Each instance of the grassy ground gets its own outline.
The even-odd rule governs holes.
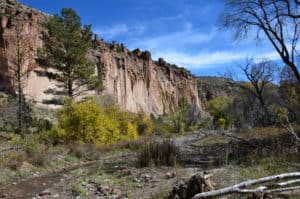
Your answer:
[[[247,130],[241,130],[233,132],[232,135],[242,139],[248,140],[253,139],[263,139],[273,137],[277,137],[283,135],[289,135],[289,134],[286,130],[282,128],[270,127],[266,127],[262,128],[255,128]],[[197,146],[207,146],[215,144],[227,144],[231,141],[236,140],[236,139],[232,137],[224,136],[221,131],[220,133],[210,134],[194,143]],[[294,128],[296,132],[300,132],[300,126],[298,125],[294,127]]]
[[[0,188],[8,183],[17,182],[29,176],[41,176],[43,172],[51,172],[77,163],[91,161],[106,157],[120,156],[93,166],[80,167],[70,170],[70,179],[64,184],[72,193],[84,197],[92,193],[101,186],[103,189],[113,187],[113,190],[109,190],[112,195],[122,191],[128,198],[140,197],[146,193],[149,198],[165,198],[175,179],[168,180],[164,177],[167,172],[177,172],[176,179],[182,179],[179,176],[180,171],[185,179],[192,174],[187,168],[161,167],[154,167],[138,168],[135,154],[129,158],[124,154],[134,153],[147,143],[149,138],[142,139],[138,141],[119,143],[113,146],[107,147],[97,147],[90,145],[74,144],[68,144],[53,146],[51,147],[41,143],[33,136],[25,141],[10,135],[5,135],[10,140],[0,142],[0,150],[9,147],[22,147],[22,150],[13,150],[8,153],[1,154],[0,171]],[[229,186],[245,180],[258,178],[270,175],[294,171],[299,171],[300,157],[288,134],[283,129],[266,128],[262,129],[254,129],[251,131],[237,132],[233,135],[251,141],[256,140],[254,143],[261,147],[260,141],[263,143],[271,143],[275,142],[274,146],[269,146],[274,152],[261,157],[256,151],[262,151],[264,148],[255,149],[249,148],[242,161],[236,162],[232,156],[232,161],[224,161],[220,167],[212,170],[213,175],[213,179],[217,184],[219,188]],[[202,147],[207,155],[220,149],[220,156],[226,157],[226,153],[222,154],[228,145],[237,145],[237,147],[232,147],[232,154],[242,153],[241,149],[250,147],[239,142],[235,139],[216,134],[211,134],[193,144]]]
[[[131,141],[121,142],[111,146],[103,146],[99,147],[87,144],[80,144],[76,143],[62,144],[54,146],[45,144],[34,135],[30,136],[30,135],[23,139],[13,134],[5,134],[6,140],[0,140],[0,188],[5,185],[10,183],[19,181],[24,178],[31,176],[36,176],[40,173],[49,171],[54,169],[66,167],[77,163],[93,161],[109,156],[113,156],[121,154],[131,153],[141,146],[145,141],[141,139],[137,141]]]

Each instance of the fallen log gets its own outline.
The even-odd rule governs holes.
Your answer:
[[[4,155],[3,154],[8,152],[11,151],[18,151],[22,149],[21,147],[8,147],[10,148],[5,148],[1,150],[0,151],[0,155]]]
[[[267,190],[270,188],[266,185],[267,186],[261,186],[257,188],[253,189],[242,189],[251,186],[270,182],[274,181],[285,180],[283,179],[299,178],[295,180],[291,180],[286,182],[276,183],[277,186],[284,186],[299,183],[300,181],[300,172],[294,172],[292,173],[287,173],[276,175],[266,177],[252,180],[248,180],[240,183],[233,186],[217,190],[206,192],[196,194],[192,199],[198,199],[226,195],[236,193],[244,194],[255,193],[265,193],[282,192],[283,188],[279,189]],[[300,186],[295,186],[292,190],[300,188]],[[289,189],[289,190],[293,187],[287,187],[289,188],[285,188],[285,190]]]
[[[278,192],[276,193],[281,192],[290,191],[300,189],[300,186],[297,186],[293,187],[289,187],[277,189],[269,190],[265,191],[266,194],[270,193],[274,193]]]

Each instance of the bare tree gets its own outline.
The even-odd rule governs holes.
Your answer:
[[[32,44],[30,38],[24,32],[23,26],[19,23],[15,28],[15,30],[6,31],[5,38],[10,43],[6,43],[5,49],[7,57],[9,57],[11,61],[10,62],[9,70],[12,89],[14,90],[17,96],[17,102],[18,106],[17,115],[18,120],[17,129],[18,133],[23,136],[23,132],[24,126],[23,121],[25,117],[25,112],[26,106],[24,103],[24,95],[23,90],[26,85],[27,79],[30,71],[29,66],[29,61],[33,55]]]
[[[268,84],[275,80],[274,79],[275,74],[274,65],[275,64],[270,61],[263,61],[256,64],[251,61],[248,60],[245,66],[244,67],[242,66],[240,67],[246,77],[250,82],[252,86],[253,87],[249,87],[240,85],[243,89],[247,90],[255,97],[259,100],[262,110],[266,109],[265,108],[265,99],[264,94]]]
[[[268,99],[268,95],[270,94],[269,90],[271,86],[273,81],[275,80],[276,66],[273,62],[266,60],[256,63],[252,59],[248,59],[244,65],[239,66],[243,72],[246,78],[250,84],[245,83],[247,82],[239,81],[238,79],[234,79],[232,75],[227,78],[227,83],[241,89],[251,96],[252,96],[252,99],[256,99],[258,100],[260,109],[259,114],[259,118],[258,115],[255,116],[264,126],[267,121],[265,121],[267,117],[268,113],[268,106],[269,102]],[[249,104],[254,106],[255,103],[251,100]]]
[[[300,83],[299,64],[299,48],[297,48],[299,41],[300,30],[299,32],[300,15],[299,11],[300,5],[300,0],[226,0],[226,5],[224,13],[221,16],[221,26],[225,28],[232,29],[235,31],[235,39],[240,39],[246,37],[254,30],[256,34],[256,38],[259,39],[263,36],[267,38],[281,58],[284,63],[292,70],[299,84]]]

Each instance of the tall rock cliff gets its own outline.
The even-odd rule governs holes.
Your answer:
[[[195,111],[195,113],[202,113],[201,103],[198,97],[197,85],[197,81],[191,73],[183,69],[167,63],[161,58],[157,61],[152,60],[150,52],[146,51],[142,52],[138,49],[131,51],[127,49],[124,45],[113,42],[109,44],[100,39],[95,34],[94,47],[90,53],[90,57],[94,60],[97,73],[102,77],[105,89],[101,95],[110,95],[123,109],[134,112],[141,112],[158,115],[165,114],[176,109],[181,98],[185,98]],[[34,55],[37,49],[44,44],[40,38],[42,31],[41,23],[51,16],[21,4],[13,0],[1,0],[0,5],[1,26],[0,30],[0,85],[1,89],[9,89],[11,80],[9,68],[14,58],[11,54],[13,48],[11,40],[8,34],[13,35],[16,31],[16,27],[22,26],[22,32],[29,37],[32,44],[31,49]],[[26,67],[30,67],[31,71],[28,75],[26,86],[24,89],[27,98],[40,105],[44,104],[53,98],[47,91],[55,88],[55,82],[49,80],[45,77],[38,75],[43,69],[37,65],[34,56],[26,62]],[[95,94],[98,92],[91,92],[88,94]]]

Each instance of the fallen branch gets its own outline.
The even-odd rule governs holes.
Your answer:
[[[300,142],[300,138],[299,137],[290,123],[289,124],[289,121],[287,125],[282,124],[282,125],[295,139],[299,144]]]
[[[267,193],[267,191],[271,191],[273,190],[267,190],[269,186],[262,186],[255,189],[243,189],[243,188],[255,185],[269,182],[273,181],[277,181],[285,179],[296,178],[300,178],[300,172],[295,172],[291,173],[285,173],[283,174],[270,176],[258,179],[250,180],[242,182],[233,186],[217,190],[206,192],[196,194],[192,199],[197,199],[211,197],[219,196],[236,193],[252,193],[263,192]],[[280,186],[284,186],[296,183],[298,183],[300,179],[299,179],[292,181],[288,181],[282,184],[278,183],[275,185]],[[274,189],[273,192],[276,191]]]
[[[290,187],[277,189],[269,190],[268,190],[263,193],[271,194],[269,193],[274,193],[278,192],[276,193],[280,192],[291,191],[295,190],[300,189],[300,186],[296,186],[294,187]]]
[[[21,147],[10,147],[8,148],[3,149],[0,151],[0,155],[3,155],[1,154],[6,153],[10,151],[18,151],[22,149]]]
[[[300,183],[300,179],[295,179],[297,180],[292,180],[284,182],[278,183],[277,184],[277,185],[282,186],[287,186],[288,185]]]

